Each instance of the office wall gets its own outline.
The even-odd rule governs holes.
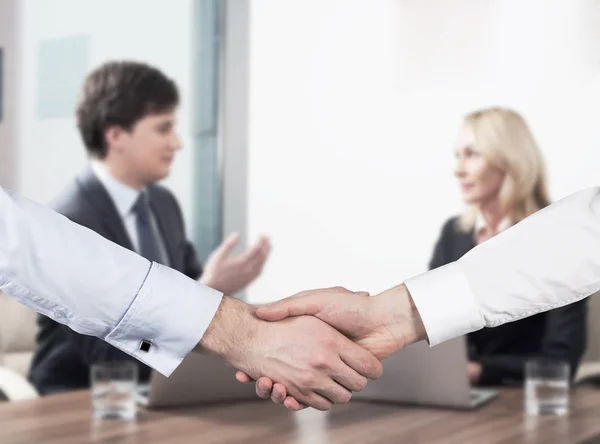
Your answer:
[[[12,189],[15,185],[15,147],[17,140],[17,114],[18,104],[16,88],[18,79],[18,25],[17,21],[18,15],[18,0],[0,0],[0,47],[3,52],[3,71],[2,75],[3,115],[0,121],[0,185]]]
[[[180,198],[189,223],[192,196],[191,171],[192,49],[193,0],[180,0],[167,3],[161,0],[26,0],[22,2],[21,22],[25,24],[19,28],[21,41],[22,71],[20,86],[22,105],[20,112],[18,188],[24,195],[44,203],[51,201],[70,179],[84,167],[86,160],[85,152],[78,135],[74,118],[64,116],[61,109],[46,111],[40,97],[45,74],[49,74],[39,65],[43,62],[40,52],[49,44],[65,39],[84,41],[86,65],[90,69],[109,59],[131,58],[155,65],[172,77],[179,85],[182,98],[179,127],[184,147],[175,163],[172,176],[166,182]],[[62,60],[55,47],[49,54],[58,60]],[[70,69],[56,62],[55,70]]]
[[[264,301],[280,298],[305,288],[342,284],[352,288],[378,292],[424,270],[443,221],[461,210],[460,196],[453,175],[453,145],[462,116],[475,108],[493,105],[513,106],[527,118],[547,160],[552,196],[556,199],[584,187],[600,184],[600,53],[598,49],[600,3],[591,1],[507,0],[431,0],[423,1],[383,0],[366,4],[363,0],[252,0],[250,26],[249,187],[247,192],[249,237],[265,231],[273,236],[274,253],[262,279],[250,290],[249,300]]]

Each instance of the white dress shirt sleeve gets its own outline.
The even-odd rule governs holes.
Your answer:
[[[83,334],[99,337],[150,366],[166,376],[170,375],[187,354],[198,344],[221,303],[222,294],[203,285],[172,269],[151,263],[134,253],[108,241],[94,232],[76,224],[48,208],[0,188],[0,290],[27,306]],[[148,352],[139,349],[143,340],[152,343]]]
[[[456,262],[407,280],[406,284],[423,321],[430,345],[435,345],[452,338],[486,327],[493,327],[576,302],[600,290],[600,188],[592,188],[574,194],[542,210],[473,249]]]

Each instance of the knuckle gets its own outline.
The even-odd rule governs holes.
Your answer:
[[[314,369],[322,370],[328,368],[329,366],[327,356],[324,354],[317,354],[310,358],[310,366]]]
[[[329,336],[322,339],[323,345],[329,349],[336,349],[338,345],[338,339],[333,336]]]

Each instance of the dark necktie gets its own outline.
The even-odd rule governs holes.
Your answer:
[[[144,257],[150,261],[161,263],[163,262],[158,242],[158,235],[153,228],[151,217],[151,210],[148,197],[146,193],[142,192],[139,196],[133,208],[134,212],[136,215],[136,223],[140,253]]]

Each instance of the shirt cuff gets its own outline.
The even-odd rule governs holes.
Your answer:
[[[222,294],[170,268],[153,263],[148,274],[137,295],[119,323],[106,337],[106,341],[168,377],[177,367],[189,352],[193,350],[200,341],[212,320],[222,300]],[[140,350],[142,340],[151,343],[148,351]]]
[[[474,295],[457,261],[407,280],[405,283],[423,322],[428,338],[429,345],[433,346],[448,340],[468,333],[483,328],[485,324]]]

